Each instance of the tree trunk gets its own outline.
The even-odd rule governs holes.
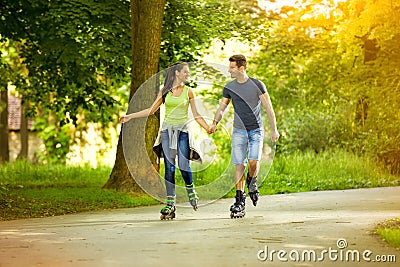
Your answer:
[[[28,120],[26,116],[25,115],[25,110],[26,104],[23,103],[23,99],[21,97],[21,124],[20,129],[21,139],[21,148],[20,152],[18,156],[19,159],[27,159],[28,157],[28,143],[29,139],[28,130]]]
[[[8,123],[8,92],[7,85],[5,85],[5,89],[0,90],[0,163],[7,162],[9,161],[9,141],[8,136],[9,138]]]
[[[132,79],[130,91],[130,99],[134,98],[128,110],[129,113],[144,109],[150,107],[155,98],[155,94],[158,89],[158,83],[157,79],[148,83],[149,89],[141,87],[141,95],[138,90],[141,85],[153,75],[157,73],[159,61],[161,32],[164,10],[165,0],[131,0],[131,20],[132,42]],[[103,188],[111,188],[127,192],[141,192],[141,188],[145,190],[150,184],[154,184],[158,188],[160,183],[158,175],[154,175],[156,162],[156,157],[152,149],[159,127],[159,121],[157,116],[150,116],[149,118],[145,118],[132,121],[123,125],[118,142],[115,164],[108,181]],[[148,183],[143,188],[142,182]]]

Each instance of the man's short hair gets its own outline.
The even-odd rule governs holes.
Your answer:
[[[232,62],[236,62],[236,65],[239,69],[243,65],[246,70],[247,62],[246,57],[244,55],[238,54],[240,55],[234,55],[229,58],[229,61]]]

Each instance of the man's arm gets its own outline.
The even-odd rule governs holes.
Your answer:
[[[260,100],[261,100],[263,106],[266,110],[270,125],[271,129],[271,141],[273,142],[277,142],[280,136],[278,130],[277,130],[275,113],[269,96],[268,93],[265,93],[260,96]]]
[[[230,101],[230,99],[228,98],[222,97],[222,99],[215,115],[212,126],[211,125],[210,132],[212,133],[216,131],[216,127],[220,120],[222,119],[224,111],[225,111],[227,106],[229,105]]]

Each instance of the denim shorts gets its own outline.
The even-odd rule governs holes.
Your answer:
[[[264,132],[263,128],[253,129],[255,130],[249,130],[234,128],[232,136],[232,150],[231,154],[232,158],[232,164],[238,165],[239,164],[246,164],[248,159],[253,160],[260,160],[261,158],[263,146]]]

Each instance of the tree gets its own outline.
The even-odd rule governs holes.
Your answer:
[[[359,147],[376,159],[392,173],[400,174],[400,128],[398,122],[400,118],[400,49],[398,45],[400,41],[399,13],[400,5],[398,1],[371,0],[367,1],[356,0],[350,3],[347,10],[350,19],[342,25],[343,37],[342,42],[347,46],[343,51],[348,54],[353,50],[356,58],[348,78],[351,82],[349,88],[353,101],[353,116],[357,119],[363,117],[363,123],[356,123],[353,131],[359,138]]]
[[[280,142],[283,151],[290,153],[295,150],[304,150],[311,149],[317,152],[342,141],[346,120],[343,120],[343,112],[341,104],[343,99],[336,87],[335,81],[341,78],[342,69],[341,56],[337,51],[337,43],[336,38],[337,28],[344,16],[336,10],[335,1],[327,1],[323,3],[319,1],[310,0],[292,4],[299,6],[283,6],[279,9],[274,9],[275,4],[265,1],[266,11],[273,22],[269,32],[271,33],[260,44],[262,48],[259,54],[253,60],[254,64],[250,64],[253,72],[264,80],[271,93],[272,101],[276,103],[276,114],[282,134]]]
[[[2,88],[0,88],[0,163],[7,162],[9,161],[9,156],[8,125],[8,94],[7,85],[6,85]]]
[[[130,44],[127,32],[128,12],[129,7],[124,0],[102,1],[71,1],[65,2],[41,0],[34,2],[23,0],[5,2],[0,9],[1,39],[21,41],[20,57],[24,59],[24,63],[29,71],[29,86],[20,83],[17,89],[30,99],[32,113],[37,107],[36,103],[41,103],[42,108],[48,108],[63,117],[64,123],[76,122],[77,115],[86,110],[93,112],[118,103],[110,97],[109,87],[104,80],[108,78],[120,78],[127,71],[125,56],[129,55]],[[108,117],[113,112],[105,112],[91,120],[107,122],[114,119]]]
[[[254,25],[248,23],[240,16],[233,16],[233,13],[239,14],[239,4],[231,1],[222,1],[210,0],[196,1],[168,0],[165,7],[163,24],[161,30],[161,47],[159,68],[165,68],[172,63],[179,61],[196,61],[201,54],[201,50],[208,47],[214,38],[226,39],[231,38],[233,32],[254,33]],[[137,158],[135,163],[126,152],[124,160],[122,140],[122,131],[119,139],[115,164],[109,180],[104,188],[115,188],[122,191],[137,191],[137,187],[132,178],[126,165],[127,160],[130,171],[134,173],[136,181],[143,178],[141,184],[151,180],[152,188],[156,188],[159,176],[149,179],[148,175],[158,169],[157,159],[152,151],[152,147],[159,125],[158,116],[151,116],[147,122],[147,127],[135,126],[141,129],[147,128],[145,137],[147,155]],[[141,64],[146,63],[143,52],[147,53],[156,46],[151,38],[144,36],[153,30],[153,35],[158,34],[152,21],[151,13],[148,20],[137,21],[132,12],[131,25],[133,35],[138,31],[142,32],[141,36],[132,37],[133,42],[132,53],[132,72],[131,97],[136,93],[139,86],[156,71],[138,74],[144,68]],[[155,94],[140,98],[143,105],[134,105],[137,110],[148,108],[152,102],[159,88],[157,76],[145,86],[155,87],[149,91]],[[139,140],[132,141],[141,137],[139,132],[131,132],[126,125],[126,134],[132,142],[124,148],[129,149],[136,148],[135,153],[141,145]],[[258,13],[250,8],[243,13],[248,15]],[[147,9],[142,7],[130,10],[142,10],[139,16]],[[149,157],[153,166],[149,165],[146,161]],[[156,194],[164,193],[156,190]],[[132,107],[127,112],[133,112]],[[251,1],[252,5],[257,1]]]
[[[11,62],[15,61],[15,54],[11,50],[8,43],[4,43],[0,42],[0,49],[1,47],[0,56],[0,74],[1,72],[0,81],[0,163],[9,161],[9,141],[8,118],[8,85],[15,75],[12,69]]]
[[[301,2],[298,7],[288,6],[269,16],[276,20],[270,31],[272,38],[267,38],[263,44],[264,48],[254,60],[258,69],[254,71],[263,78],[272,92],[273,100],[277,102],[277,115],[283,135],[280,142],[289,153],[295,150],[303,150],[312,149],[317,151],[338,146],[358,154],[367,153],[393,173],[400,173],[400,139],[398,122],[400,118],[399,67],[400,53],[398,44],[400,40],[399,21],[400,4],[396,1],[375,0],[337,1],[322,1],[308,0]],[[264,1],[268,6],[271,1]]]
[[[34,117],[40,108],[43,117],[52,117],[54,121],[51,129],[47,128],[47,124],[42,124],[43,128],[36,129],[40,132],[51,130],[52,134],[46,134],[46,138],[57,145],[66,143],[62,131],[66,125],[76,124],[79,116],[81,125],[91,122],[95,122],[108,127],[110,122],[116,122],[121,107],[116,99],[121,98],[118,90],[121,84],[126,84],[125,78],[129,76],[129,54],[130,48],[129,15],[129,0],[111,0],[107,1],[87,0],[58,1],[48,0],[29,1],[25,0],[5,0],[0,7],[0,40],[20,43],[19,55],[29,72],[28,76],[17,76],[11,81],[24,98],[24,102],[29,103],[26,112],[29,116]],[[56,154],[60,156],[61,162],[65,160],[65,155],[68,151],[69,144],[52,152],[53,146],[48,146],[47,154]],[[57,141],[59,135],[63,139]],[[68,143],[74,142],[71,138]]]
[[[145,1],[135,0],[131,0],[132,66],[132,79],[130,93],[130,98],[132,98],[137,90],[144,82],[158,71],[160,53],[161,33],[164,12],[165,0],[151,0]],[[121,131],[118,143],[115,164],[109,179],[103,188],[114,188],[121,191],[139,191],[138,186],[130,174],[130,170],[134,173],[136,180],[148,176],[148,170],[145,168],[147,155],[142,155],[135,158],[140,160],[135,162],[128,159],[125,160],[122,140],[123,136]],[[147,142],[151,148],[154,141],[159,125],[156,115],[148,119],[146,134],[152,141]],[[135,129],[130,128],[129,136],[132,141],[129,148],[136,149],[143,145],[141,139],[136,138],[142,134],[143,128],[138,127]],[[149,107],[149,102],[154,101],[154,95],[142,98],[143,103],[136,108],[143,109]],[[127,162],[131,165],[128,170]]]
[[[26,159],[28,158],[29,144],[28,122],[28,120],[25,114],[25,112],[26,108],[24,102],[23,104],[23,99],[21,99],[21,110],[20,114],[21,118],[20,125],[21,125],[20,129],[21,139],[20,137],[21,145],[21,149],[19,154],[18,155],[18,159]]]
[[[180,61],[193,62],[198,60],[202,55],[202,51],[210,46],[213,40],[217,39],[223,41],[234,37],[239,39],[252,40],[259,38],[263,34],[268,26],[265,13],[260,11],[256,0],[245,1],[231,0],[168,0],[166,3],[165,13],[162,30],[160,68],[165,68],[172,63]]]

